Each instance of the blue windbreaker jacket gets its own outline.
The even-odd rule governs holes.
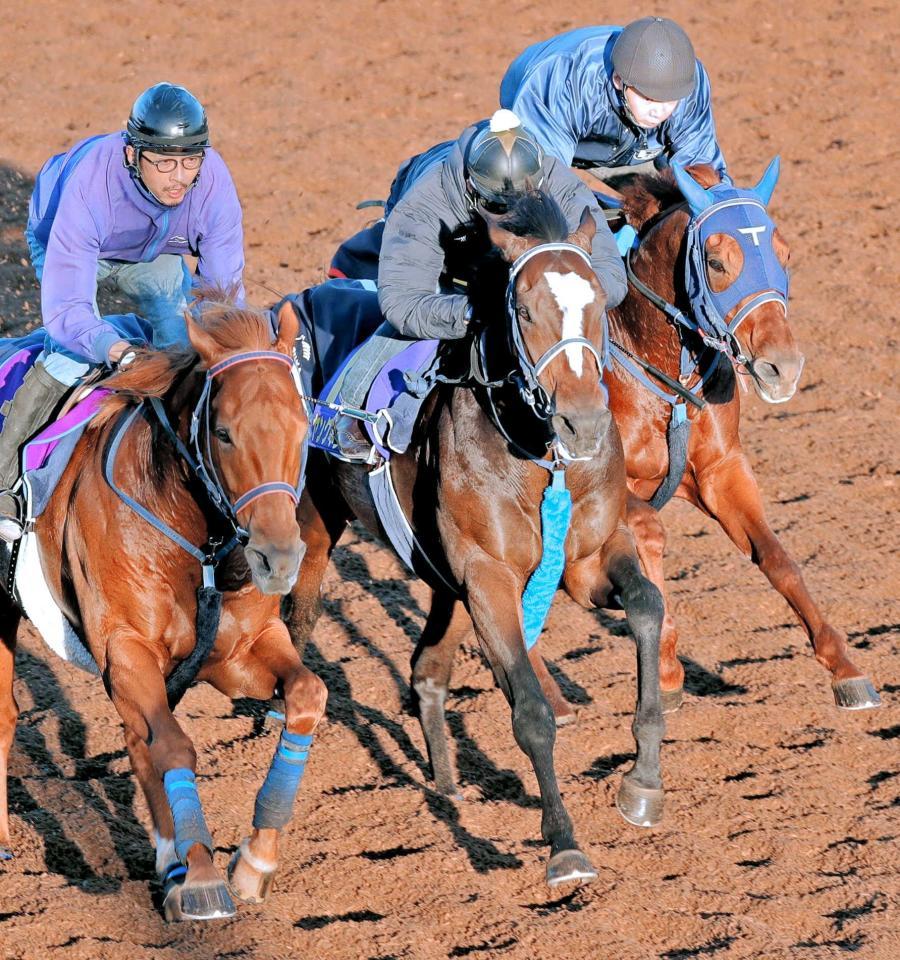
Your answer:
[[[630,124],[624,117],[620,92],[613,85],[611,51],[622,27],[602,26],[577,29],[528,47],[509,67],[500,86],[500,106],[514,111],[547,151],[566,163],[612,167],[626,166],[660,158],[664,162],[675,158],[680,164],[705,163],[712,165],[727,181],[725,162],[716,139],[708,75],[699,60],[696,64],[696,83],[693,95],[679,102],[671,117],[654,130],[643,130]]]
[[[238,286],[238,297],[244,297],[241,281],[244,262],[241,208],[231,176],[219,153],[208,148],[198,179],[178,206],[164,206],[138,184],[124,164],[124,133],[92,137],[47,161],[37,177],[30,204],[27,234],[35,259],[44,253],[41,293],[43,322],[48,334],[64,348],[93,362],[106,362],[109,348],[121,336],[94,311],[98,261],[151,262],[162,254],[190,254],[199,257],[198,274],[204,282]]]

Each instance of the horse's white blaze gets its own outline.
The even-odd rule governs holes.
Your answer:
[[[562,274],[548,271],[545,275],[551,290],[563,315],[562,339],[583,337],[584,308],[595,300],[595,294],[589,281],[573,272]],[[570,345],[564,349],[571,368],[578,377],[582,377],[584,349],[579,345]]]

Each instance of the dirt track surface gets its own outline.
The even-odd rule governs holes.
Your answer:
[[[900,957],[900,708],[897,409],[897,171],[895,146],[897,21],[889,3],[747,1],[704,8],[682,1],[654,8],[612,2],[600,14],[619,23],[658,9],[686,26],[712,78],[720,139],[737,182],[754,183],[773,153],[784,160],[771,211],[793,246],[792,322],[808,358],[800,392],[785,408],[747,401],[742,435],[769,504],[769,515],[833,623],[842,628],[885,699],[880,712],[841,713],[787,606],[711,522],[681,503],[666,508],[669,577],[688,675],[686,705],[669,722],[663,757],[668,802],[663,826],[644,832],[621,821],[612,800],[633,748],[629,727],[635,687],[632,644],[620,620],[557,601],[542,642],[570,698],[582,705],[579,722],[558,736],[556,758],[564,799],[601,877],[573,894],[547,892],[535,779],[511,735],[507,706],[475,649],[464,650],[447,706],[465,800],[456,805],[430,792],[422,734],[407,710],[408,658],[422,625],[427,594],[382,547],[348,534],[327,582],[325,611],[306,659],[329,685],[330,703],[283,847],[283,870],[270,902],[220,924],[164,926],[155,908],[148,811],[130,775],[117,718],[99,683],[56,660],[27,626],[21,629],[16,692],[22,714],[10,763],[15,861],[0,865],[0,957],[34,960],[208,958],[601,958],[605,959]],[[289,292],[319,281],[335,244],[365,222],[354,202],[384,195],[399,161],[492,111],[502,70],[526,43],[596,19],[597,4],[387,2],[291,3],[54,2],[8,5],[0,38],[0,316],[9,331],[34,322],[39,308],[21,236],[32,178],[44,159],[85,135],[121,127],[135,93],[162,78],[185,83],[207,102],[216,144],[231,165],[245,209],[249,279]],[[196,688],[179,710],[199,752],[200,789],[222,866],[248,828],[254,795],[275,745],[258,707]],[[250,282],[251,299],[272,299]]]

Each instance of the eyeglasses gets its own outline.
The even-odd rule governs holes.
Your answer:
[[[195,171],[199,169],[204,159],[204,154],[191,154],[180,158],[172,157],[165,157],[159,160],[153,160],[142,153],[141,159],[155,167],[158,172],[162,174],[170,173],[175,171],[179,165],[186,171]]]

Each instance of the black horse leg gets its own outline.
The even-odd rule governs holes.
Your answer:
[[[660,746],[665,730],[659,678],[659,642],[664,609],[661,595],[656,587],[641,574],[636,557],[632,549],[613,555],[609,568],[609,578],[619,595],[635,640],[637,649],[638,687],[633,730],[637,749],[636,762],[625,775],[617,797],[617,807],[626,821],[639,826],[651,826],[661,821],[663,808],[663,793],[660,769]]]
[[[542,806],[542,836],[549,845],[551,854],[545,877],[550,887],[567,882],[585,882],[596,878],[597,872],[577,845],[571,820],[563,804],[555,772],[553,755],[556,727],[552,709],[543,694],[525,651],[520,606],[521,585],[508,567],[493,560],[469,562],[466,573],[467,602],[476,632],[498,682],[512,708],[513,733],[520,748],[531,760],[540,789]]]
[[[443,794],[452,795],[457,792],[449,755],[445,721],[445,703],[454,656],[460,644],[473,625],[462,604],[451,594],[435,591],[424,630],[412,658],[412,684],[418,703],[418,713],[429,755],[436,789]]]

